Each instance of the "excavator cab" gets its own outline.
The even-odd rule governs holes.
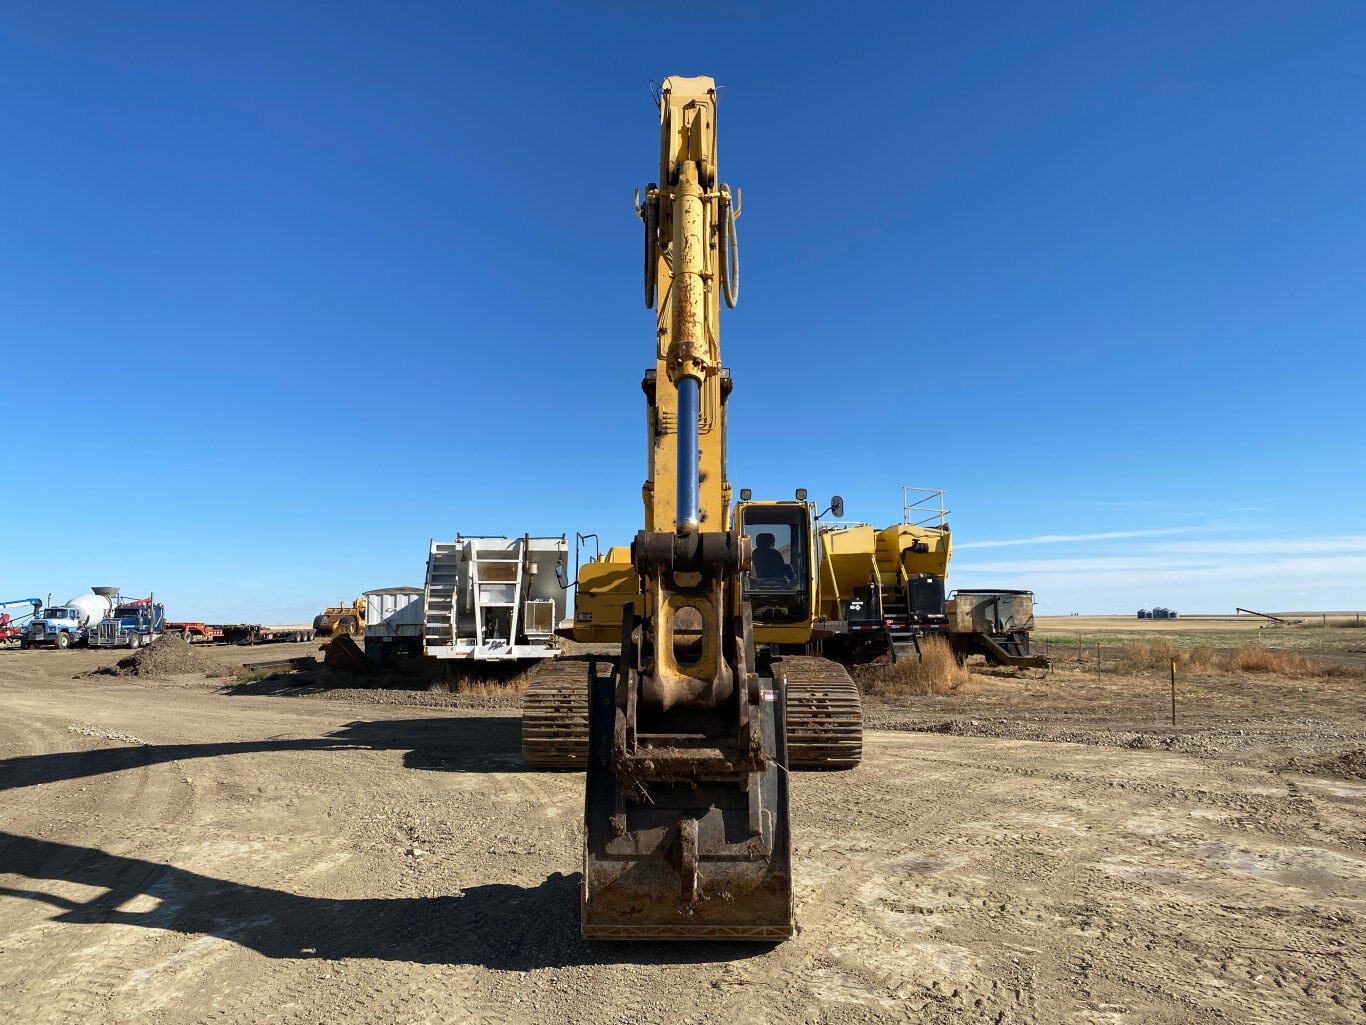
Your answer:
[[[791,642],[799,643],[807,640],[811,626],[815,578],[813,560],[811,507],[804,501],[742,501],[736,505],[736,521],[742,534],[749,539],[752,551],[750,570],[741,577],[742,600],[750,604],[757,642],[763,644],[790,640],[785,635],[792,631]]]

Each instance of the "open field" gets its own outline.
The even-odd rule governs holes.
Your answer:
[[[1068,662],[1051,674],[980,671],[954,693],[870,705],[865,763],[853,772],[793,776],[799,937],[777,947],[584,943],[576,933],[582,777],[521,772],[516,700],[419,691],[374,691],[292,680],[73,678],[113,660],[109,653],[0,650],[0,1014],[5,1021],[107,1023],[744,1022],[1231,1023],[1359,1022],[1366,1013],[1366,681],[1349,673],[1315,680],[1208,675],[1183,679],[1178,727],[1167,722],[1166,678]],[[225,667],[261,652],[218,648],[210,656]],[[279,645],[269,657],[311,653],[314,645]]]
[[[1048,653],[1067,653],[1069,645],[1114,647],[1142,640],[1163,640],[1183,648],[1202,644],[1229,650],[1253,641],[1274,648],[1290,650],[1366,669],[1366,613],[1332,612],[1283,613],[1291,621],[1287,626],[1250,616],[1193,616],[1170,620],[1142,620],[1128,616],[1080,616],[1036,617],[1035,641]],[[1363,625],[1356,629],[1357,615]]]
[[[1092,634],[1115,636],[1171,635],[1175,636],[1221,634],[1243,638],[1259,636],[1268,643],[1278,643],[1302,635],[1311,639],[1328,638],[1331,642],[1334,637],[1365,644],[1352,631],[1359,620],[1362,630],[1366,633],[1366,612],[1282,613],[1286,625],[1250,615],[1231,616],[1195,615],[1166,620],[1139,619],[1135,616],[1036,616],[1036,633],[1045,636],[1055,635],[1068,636]]]

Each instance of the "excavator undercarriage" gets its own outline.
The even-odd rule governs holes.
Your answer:
[[[862,752],[862,703],[858,688],[843,665],[823,657],[785,655],[780,660],[786,683],[774,690],[785,709],[788,769],[800,771],[849,769],[858,766]],[[604,655],[574,655],[535,666],[524,698],[522,718],[522,756],[526,768],[543,771],[583,771],[588,763],[589,694],[595,680],[614,676],[617,657]],[[777,659],[767,662],[761,654],[758,660],[761,678],[775,676]]]

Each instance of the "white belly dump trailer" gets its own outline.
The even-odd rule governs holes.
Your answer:
[[[422,588],[400,586],[366,591],[365,622],[364,635],[365,653],[372,662],[383,665],[397,658],[421,655],[425,623]]]
[[[561,585],[555,569],[567,567],[567,542],[565,537],[457,536],[454,542],[431,541],[424,595],[424,653],[437,658],[482,661],[553,658],[560,653],[554,631],[566,614],[568,593]]]

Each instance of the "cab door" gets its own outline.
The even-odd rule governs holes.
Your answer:
[[[751,568],[741,579],[742,598],[750,604],[756,643],[805,644],[810,638],[814,597],[815,572],[810,509],[805,502],[750,502],[737,504],[737,524],[751,543]]]

